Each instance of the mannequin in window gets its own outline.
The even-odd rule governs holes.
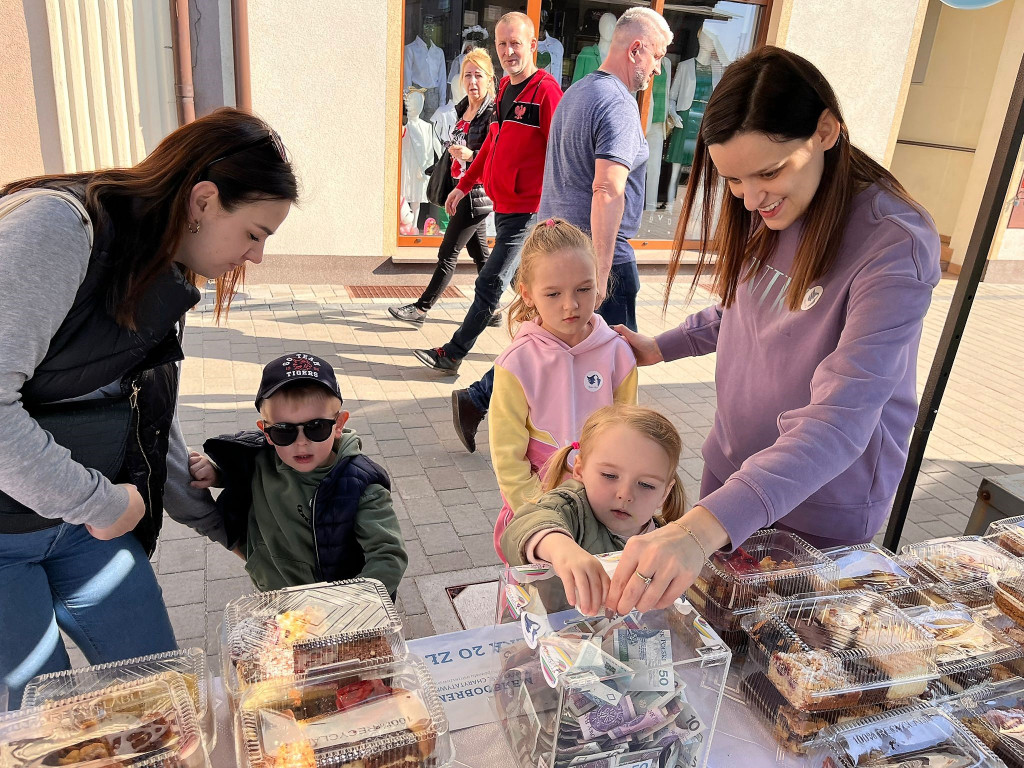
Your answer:
[[[432,43],[426,42],[418,35],[404,49],[403,90],[422,89],[426,115],[432,115],[445,100],[447,92],[447,82],[444,53],[441,49]]]
[[[731,61],[725,52],[721,42],[715,33],[707,29],[705,24],[698,33],[699,50],[695,58],[680,62],[676,70],[668,106],[669,118],[674,124],[665,159],[672,164],[667,200],[670,204],[675,201],[681,173],[685,170],[687,174],[692,165],[697,136],[707,102],[724,69]]]
[[[672,88],[671,62],[666,56],[661,63],[661,73],[653,78],[650,108],[648,112],[646,132],[650,155],[647,163],[645,195],[645,210],[652,211],[657,209],[658,204],[657,200],[665,141],[666,120],[668,116],[668,98]]]
[[[537,48],[537,68],[546,70],[553,76],[561,88],[564,51],[562,43],[550,35],[547,30],[549,12],[543,9],[541,14]]]
[[[420,205],[427,200],[426,189],[429,177],[425,172],[435,161],[433,130],[431,124],[421,118],[424,107],[424,94],[416,89],[407,94],[408,123],[405,127],[402,140],[402,192],[411,209],[415,221],[419,221]]]
[[[598,43],[583,48],[578,55],[575,64],[572,82],[576,82],[588,74],[598,69],[610,50],[611,42],[617,20],[616,16],[611,13],[604,13],[599,20],[599,30],[600,38]]]

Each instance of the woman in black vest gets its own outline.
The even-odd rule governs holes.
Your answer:
[[[438,262],[428,285],[416,302],[402,306],[389,307],[388,312],[393,318],[421,326],[429,311],[450,283],[455,271],[459,254],[465,246],[479,273],[490,253],[486,232],[486,218],[494,208],[482,185],[478,183],[460,203],[449,222],[437,255]],[[484,143],[494,114],[495,80],[492,60],[485,49],[477,48],[466,53],[461,66],[461,82],[468,95],[455,106],[458,121],[447,150],[451,158],[451,182],[445,189],[450,191],[467,169]],[[445,164],[438,160],[434,173],[442,172]]]
[[[174,636],[148,556],[155,546],[164,510],[222,544],[228,543],[212,505],[188,490],[188,456],[175,416],[182,320],[201,297],[196,286],[216,278],[216,316],[226,312],[247,263],[262,261],[265,239],[277,230],[297,196],[296,181],[279,136],[257,117],[225,108],[172,132],[147,158],[134,167],[22,180],[0,189],[0,473],[0,681],[9,687],[16,708],[24,684],[36,674],[69,668],[69,659],[57,628],[63,628],[93,664],[174,649]]]

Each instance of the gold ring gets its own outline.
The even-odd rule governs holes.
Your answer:
[[[638,577],[648,586],[650,585],[653,579],[653,576],[649,577],[643,575],[638,571],[636,571],[635,574]]]

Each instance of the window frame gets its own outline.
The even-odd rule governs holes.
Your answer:
[[[399,203],[396,208],[394,224],[398,247],[410,247],[437,248],[443,239],[443,235],[403,235],[399,233],[401,208]],[[760,6],[762,9],[752,50],[761,47],[766,43],[773,4],[776,0],[732,0],[747,5]],[[630,241],[635,250],[671,250],[673,240],[635,238]],[[401,180],[402,102],[401,93],[397,103],[397,123],[398,179]],[[527,0],[525,12],[534,23],[535,27],[539,26],[542,6],[542,0]],[[642,125],[646,125],[653,91],[649,88],[642,93],[640,108]],[[649,7],[663,15],[666,0],[649,0]],[[699,246],[699,242],[694,240],[685,240],[683,246],[684,250],[696,250]],[[405,39],[406,3],[402,0],[402,39]],[[404,46],[402,46],[399,73],[404,72]],[[401,182],[395,191],[396,202],[400,203],[401,193]],[[637,0],[636,5],[647,4],[644,0]],[[488,238],[489,245],[494,246],[494,238]],[[399,90],[402,85],[400,78]]]

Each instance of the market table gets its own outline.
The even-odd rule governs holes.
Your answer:
[[[497,666],[489,667],[486,663],[471,670],[477,681],[460,676],[465,670],[454,670],[455,666],[437,663],[443,650],[478,645],[497,638],[502,631],[519,632],[517,624],[497,629],[494,625],[498,585],[497,581],[454,587],[451,592],[459,596],[451,601],[463,631],[408,641],[410,653],[424,658],[441,694],[452,730],[456,768],[519,768],[499,725],[494,722],[490,696],[485,694],[466,698],[444,695],[460,688],[481,692],[481,681],[492,681],[498,672]],[[708,764],[712,768],[772,768],[776,766],[802,766],[808,762],[781,749],[762,721],[748,709],[739,690],[738,670],[731,668],[715,727]],[[234,740],[229,720],[229,712],[220,679],[215,678],[214,689],[217,700],[218,736],[216,748],[211,756],[214,768],[230,768],[235,765]],[[447,657],[458,656],[450,652]]]

